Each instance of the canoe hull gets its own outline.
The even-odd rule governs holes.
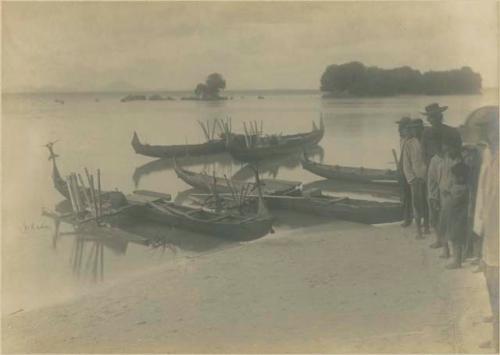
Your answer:
[[[209,235],[233,241],[247,241],[257,239],[266,235],[271,232],[274,219],[269,216],[257,217],[253,219],[236,223],[228,223],[222,222],[213,223],[209,221],[204,221],[199,219],[183,217],[156,209],[149,205],[135,210],[136,216],[147,220],[177,228],[191,231],[197,233]]]
[[[134,150],[137,154],[158,158],[171,158],[181,156],[200,156],[221,153],[226,151],[225,142],[222,140],[215,140],[200,144],[174,145],[156,145],[142,144],[140,141],[136,132],[135,132],[131,143]]]
[[[266,199],[266,203],[270,209],[290,210],[298,212],[354,222],[366,224],[375,224],[396,222],[402,220],[403,216],[401,204],[394,202],[381,202],[347,199],[337,202],[330,202],[328,198],[313,198],[308,198],[292,200]]]
[[[398,183],[398,173],[393,170],[374,169],[358,168],[338,166],[334,166],[313,162],[306,159],[301,162],[304,169],[312,173],[321,177],[333,180],[342,180],[367,183]]]
[[[262,147],[246,147],[241,140],[242,139],[232,141],[228,146],[227,149],[233,158],[245,162],[253,162],[295,153],[302,151],[305,148],[317,145],[322,139],[324,134],[324,130],[316,130],[306,134],[296,135],[296,138],[290,139],[284,138],[286,142],[282,144],[270,145]]]

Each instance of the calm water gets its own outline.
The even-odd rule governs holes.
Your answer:
[[[242,131],[242,121],[263,120],[265,132],[290,133],[310,131],[313,119],[317,122],[322,114],[327,132],[321,144],[323,150],[314,157],[328,163],[370,167],[393,168],[391,149],[399,147],[395,121],[404,115],[417,116],[426,104],[435,101],[450,107],[445,115],[447,124],[460,125],[472,110],[485,105],[497,104],[497,91],[488,91],[479,96],[408,97],[357,99],[322,99],[317,95],[271,95],[262,100],[248,96],[224,102],[142,101],[122,103],[118,100],[124,95],[115,94],[3,95],[2,130],[3,152],[3,225],[2,242],[3,296],[2,313],[6,314],[22,309],[26,310],[64,300],[125,277],[168,262],[184,263],[184,256],[218,251],[231,246],[216,239],[156,226],[130,226],[126,233],[109,236],[105,239],[88,236],[61,235],[56,241],[53,237],[54,228],[51,221],[40,216],[42,207],[52,209],[61,198],[52,187],[50,162],[44,143],[59,139],[54,149],[59,155],[59,168],[63,174],[74,171],[81,172],[82,167],[102,170],[103,189],[119,189],[127,193],[137,188],[167,192],[181,199],[188,186],[176,178],[170,164],[134,154],[130,144],[133,131],[137,131],[142,141],[154,144],[177,144],[202,142],[204,136],[196,121],[231,117],[234,131]],[[263,173],[264,177],[310,182],[320,179],[301,168],[297,156],[266,166]],[[225,155],[192,161],[189,168],[196,171],[213,170],[242,178],[252,178],[248,171]],[[137,235],[150,238],[166,236],[176,249],[151,248],[132,242]],[[288,229],[319,221],[312,219],[285,218],[280,218],[275,238]],[[64,105],[54,102],[55,98],[64,100]],[[61,231],[71,232],[66,225]],[[94,282],[102,277],[104,283]]]

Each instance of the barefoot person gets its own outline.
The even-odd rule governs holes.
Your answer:
[[[408,124],[409,133],[409,137],[404,145],[402,154],[403,164],[403,173],[410,186],[413,206],[414,217],[416,225],[417,231],[416,239],[423,239],[421,224],[427,202],[425,196],[426,196],[425,187],[425,181],[427,173],[426,166],[424,162],[420,143],[417,137],[420,128],[420,124],[412,120],[410,124]]]
[[[451,190],[453,183],[452,170],[453,166],[461,162],[461,141],[448,137],[442,141],[443,156],[441,164],[439,183],[440,212],[438,228],[441,238],[442,236],[443,251],[442,258],[449,258],[450,254],[449,245],[446,236],[448,236],[447,229],[450,224],[451,196]]]
[[[436,241],[429,246],[432,248],[439,248],[443,246],[443,237],[440,231],[439,224],[439,218],[441,209],[439,184],[440,184],[443,159],[442,150],[439,150],[432,158],[429,165],[427,177],[427,193],[429,212],[430,223],[434,230],[436,235]]]
[[[408,117],[403,117],[398,121],[395,122],[398,124],[398,128],[400,139],[400,158],[398,163],[399,165],[398,169],[400,173],[400,186],[401,200],[403,207],[403,217],[404,219],[401,225],[404,228],[410,226],[412,221],[412,208],[411,191],[410,186],[407,180],[404,175],[403,170],[403,154],[404,146],[408,138],[408,125],[412,120]]]
[[[423,220],[424,234],[430,234],[429,215],[429,208],[427,200],[427,176],[425,182],[425,187],[424,191],[426,203],[423,206],[422,218]],[[415,131],[415,136],[419,141],[422,146],[422,142],[423,134],[425,130],[423,121],[420,119],[415,119],[413,120]],[[426,163],[426,167],[428,168],[429,164]]]
[[[469,205],[469,194],[467,185],[468,171],[469,173],[468,166],[461,162],[451,167],[451,184],[449,202],[449,213],[447,230],[445,239],[451,242],[453,250],[453,262],[445,267],[451,269],[461,268],[463,255],[462,253],[467,234],[468,215]]]

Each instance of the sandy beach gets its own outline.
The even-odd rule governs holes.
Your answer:
[[[430,238],[420,241],[413,239],[413,229],[402,230],[398,225],[366,226],[345,222],[336,222],[304,229],[297,229],[196,257],[179,258],[176,262],[133,277],[127,281],[109,285],[93,293],[66,303],[7,316],[3,320],[3,353],[236,353],[361,353],[481,353],[478,344],[490,338],[491,325],[481,320],[490,313],[483,274],[472,273],[473,266],[466,264],[462,270],[444,270],[445,261],[438,258],[439,250],[428,249]]]

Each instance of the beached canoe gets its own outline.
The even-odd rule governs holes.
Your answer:
[[[207,174],[196,173],[182,168],[175,164],[175,171],[178,177],[187,184],[201,191],[210,192],[229,192],[235,190],[240,191],[248,185],[251,184],[241,180],[227,179],[224,177],[211,176]],[[262,190],[264,194],[289,194],[296,191],[300,188],[301,182],[287,181],[275,179],[262,179]],[[255,191],[255,187],[251,187],[251,191]],[[231,186],[227,186],[229,182]]]
[[[135,210],[137,217],[141,217],[147,220],[169,225],[177,228],[184,229],[198,233],[211,235],[229,240],[242,241],[250,240],[262,237],[272,231],[273,217],[264,213],[240,214],[239,213],[215,212],[189,206],[185,206],[166,201],[158,201],[149,203],[142,208]]]
[[[357,167],[350,167],[335,165],[329,165],[313,162],[306,157],[302,162],[302,167],[316,175],[329,179],[336,180],[346,180],[350,181],[372,183],[376,182],[391,183],[398,183],[398,171],[386,169],[388,170]]]
[[[136,168],[133,173],[132,178],[136,187],[138,186],[142,178],[150,174],[174,169],[174,159],[170,158],[161,158],[152,160]],[[207,167],[216,163],[219,166],[228,166],[232,164],[233,160],[231,156],[226,152],[222,153],[202,156],[193,156],[178,158],[178,162],[182,162],[182,166],[188,166],[201,165]]]
[[[267,204],[270,209],[281,209],[321,216],[328,217],[335,219],[343,220],[367,224],[375,224],[396,222],[402,220],[402,205],[398,202],[384,202],[368,200],[355,199],[347,197],[331,196],[325,195],[319,190],[313,191],[305,191],[300,198],[283,199],[275,198],[264,198]]]
[[[316,145],[320,142],[324,135],[324,124],[321,118],[319,128],[313,123],[313,131],[306,133],[302,133],[282,136],[278,135],[270,135],[266,136],[256,135],[233,135],[228,137],[227,148],[228,152],[237,160],[245,162],[252,162],[283,155],[294,153],[302,150],[307,147]]]
[[[263,199],[270,209],[287,210],[303,213],[369,224],[387,223],[402,220],[402,209],[400,202],[366,200],[324,195],[319,189],[312,189],[302,192],[300,189],[301,183],[283,180],[262,180]],[[228,187],[227,179],[218,177],[211,177],[207,175],[192,172],[176,167],[177,176],[190,185],[202,191],[211,192],[212,186],[216,186],[221,198],[225,199],[228,205],[238,206],[234,203],[235,191],[241,191],[242,182],[231,180],[232,188]],[[246,197],[254,204],[257,198],[257,194],[251,191]],[[210,197],[210,194],[195,194],[192,196]]]
[[[131,143],[134,150],[137,154],[139,154],[151,157],[162,158],[170,158],[178,156],[197,156],[220,153],[226,151],[224,139],[216,139],[205,142],[207,143],[196,144],[174,145],[156,145],[142,144],[136,132],[134,132],[133,138]]]
[[[75,225],[84,225],[90,222],[99,220],[113,225],[117,225],[131,217],[152,221],[204,234],[208,234],[233,240],[248,240],[262,237],[272,230],[273,219],[264,209],[260,209],[255,213],[248,214],[208,211],[198,208],[180,205],[170,201],[171,195],[145,190],[137,190],[126,196],[119,191],[103,192],[101,197],[105,206],[103,214],[97,219],[92,213],[92,206],[85,205],[83,211],[76,213],[55,214],[45,210],[44,214],[51,217],[58,218]],[[55,188],[67,199],[74,199],[66,182],[61,176],[56,163],[56,155],[53,150],[53,143],[48,143],[47,147],[50,153],[50,158],[53,162],[53,180]],[[76,194],[80,196],[83,202],[86,191],[82,188]]]

